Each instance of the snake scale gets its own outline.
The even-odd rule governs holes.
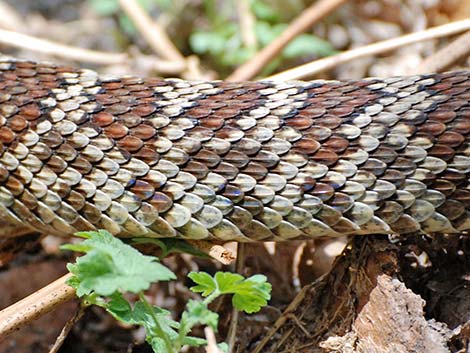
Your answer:
[[[252,241],[304,239],[345,235],[428,233],[467,233],[470,228],[470,71],[353,81],[267,82],[195,82],[173,79],[98,76],[94,71],[19,60],[0,55],[0,219],[43,233],[65,236],[88,229],[105,229],[118,236],[178,237],[189,239]]]

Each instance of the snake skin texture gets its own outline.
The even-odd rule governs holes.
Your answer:
[[[118,236],[178,237],[192,239],[252,241],[304,239],[345,235],[428,233],[466,233],[470,228],[470,71],[343,82],[335,81],[285,82],[191,82],[175,79],[120,77],[100,77],[94,71],[18,60],[0,56],[0,217],[7,222],[29,226],[34,231],[65,236],[88,229],[106,229]]]

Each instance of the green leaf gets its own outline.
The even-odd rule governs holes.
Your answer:
[[[217,332],[217,328],[219,316],[218,314],[208,309],[207,304],[201,301],[189,300],[186,306],[186,311],[183,312],[181,322],[182,329],[185,335],[190,332],[193,327],[197,325],[207,325],[211,327]]]
[[[163,339],[159,337],[151,336],[152,337],[148,337],[147,341],[150,345],[155,353],[171,353],[168,349]]]
[[[78,252],[87,252],[93,249],[92,248],[92,247],[88,245],[85,245],[82,241],[81,243],[71,244],[65,244],[61,246],[61,249],[64,250],[68,250]]]
[[[239,65],[245,62],[249,59],[256,53],[256,49],[255,48],[251,48],[241,47],[241,42],[239,42],[237,48],[232,50],[224,52],[222,56],[222,61],[225,65],[234,66]]]
[[[134,24],[132,20],[127,16],[123,15],[119,15],[118,20],[120,28],[122,28],[123,32],[127,33],[127,34],[132,36],[137,34],[137,29]]]
[[[261,20],[272,22],[277,22],[281,19],[281,14],[278,12],[271,6],[262,1],[258,0],[254,0],[253,2],[252,0],[251,8],[257,18]]]
[[[309,34],[302,34],[297,37],[287,45],[283,52],[283,56],[287,58],[294,58],[299,57],[305,55],[309,55],[328,56],[334,54],[336,51],[332,45],[328,42],[313,35]]]
[[[120,7],[119,0],[87,0],[93,10],[98,14],[102,16],[109,16],[117,13],[120,11]],[[161,6],[167,6],[168,0],[165,1],[161,0],[155,1],[157,0],[139,0],[138,2],[144,10],[149,11],[154,7],[157,2]]]
[[[166,11],[170,10],[173,4],[172,0],[153,0],[151,1],[155,1],[158,6],[161,7],[162,10]]]
[[[118,320],[124,323],[131,324],[137,324],[137,321],[135,319],[132,307],[127,300],[123,297],[121,293],[117,292],[111,296],[111,300],[106,304],[105,309],[110,313]]]
[[[272,42],[276,38],[278,37],[287,26],[284,24],[280,24],[272,25],[266,22],[260,21],[255,24],[255,32],[258,40],[261,45],[265,46]]]
[[[147,302],[140,300],[136,302],[133,308],[131,306],[124,298],[121,293],[117,292],[111,296],[111,299],[104,308],[118,320],[130,325],[142,325],[146,330],[148,343],[153,342],[154,337],[167,337],[169,341],[174,341],[178,338],[178,334],[177,330],[181,327],[179,323],[171,319],[170,313],[169,311],[156,306],[152,306]]]
[[[267,281],[266,277],[262,275],[257,275],[244,279],[241,275],[228,272],[217,272],[213,278],[206,273],[202,272],[197,273],[192,272],[188,275],[197,285],[190,288],[192,291],[201,293],[204,297],[211,296],[216,296],[224,294],[233,294],[232,302],[236,309],[249,313],[253,313],[259,311],[261,307],[265,306],[270,298],[271,286]]]
[[[188,345],[193,347],[197,347],[203,345],[207,345],[207,340],[198,337],[190,336],[186,336],[183,340],[183,345]]]
[[[217,284],[211,276],[205,272],[190,272],[188,275],[189,278],[194,281],[197,285],[190,288],[192,292],[200,293],[205,297],[209,295],[217,289]]]
[[[68,268],[75,278],[69,282],[77,291],[79,297],[93,292],[102,296],[109,296],[117,291],[138,293],[149,288],[151,282],[164,281],[176,278],[173,272],[161,264],[157,262],[157,258],[143,255],[135,249],[123,242],[106,231],[80,233],[76,235],[86,238],[84,242],[78,246],[74,245],[68,245],[64,248],[87,252],[84,256],[78,258],[75,264],[69,264]]]
[[[161,326],[164,332],[171,338],[174,338],[178,335],[174,329],[179,329],[179,323],[171,319],[171,314],[168,310],[155,306],[149,306],[145,303],[140,300],[134,306],[133,316],[135,323],[139,323],[144,325],[149,331],[153,330],[155,326],[155,318],[158,322],[156,323]]]
[[[241,275],[227,272],[219,272],[213,277],[203,272],[193,272],[188,275],[197,285],[190,289],[207,297],[204,301],[189,300],[181,319],[181,323],[173,320],[169,311],[150,304],[142,293],[153,282],[172,279],[176,276],[168,269],[157,262],[157,258],[144,255],[106,231],[77,233],[86,240],[79,244],[67,244],[61,248],[83,252],[86,254],[78,258],[76,263],[66,265],[73,276],[68,282],[76,289],[77,295],[84,297],[85,303],[97,305],[104,308],[118,320],[127,324],[144,326],[146,333],[146,339],[155,352],[166,353],[179,351],[183,345],[198,346],[206,344],[206,340],[188,335],[195,325],[207,325],[216,330],[218,323],[218,314],[208,309],[208,303],[216,297],[223,294],[233,294],[232,302],[238,310],[243,310],[249,313],[257,311],[269,301],[271,286],[263,275],[258,275],[245,279]],[[138,293],[139,299],[133,306],[125,299],[123,292]],[[156,241],[164,250],[179,249],[182,244]],[[149,241],[144,239],[135,239],[136,242]]]
[[[229,352],[229,348],[227,343],[223,342],[216,345],[218,346],[218,347],[222,352],[227,353]]]
[[[265,281],[266,277],[263,282],[252,281],[250,278],[241,283],[237,286],[236,291],[232,299],[232,303],[238,310],[242,310],[247,313],[251,313],[258,312],[262,307],[266,306],[268,301],[270,298],[271,285]]]
[[[111,15],[115,13],[119,10],[119,1],[117,0],[89,0],[89,3],[93,10],[98,14],[102,16],[107,16]]]
[[[225,47],[225,43],[227,39],[223,33],[215,32],[203,32],[202,31],[198,32],[192,33],[189,39],[190,45],[193,51],[198,54],[207,54],[209,53],[215,55],[222,53]]]
[[[244,279],[245,278],[241,275],[236,273],[226,272],[220,272],[220,271],[215,274],[215,281],[221,293],[233,293],[236,289],[236,288]]]

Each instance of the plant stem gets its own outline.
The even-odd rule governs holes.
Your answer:
[[[158,320],[157,316],[155,314],[153,306],[149,303],[145,297],[143,291],[139,292],[139,298],[144,305],[151,316],[155,323],[155,330],[158,336],[161,337],[164,341],[167,348],[168,352],[174,353],[178,353],[175,351],[173,346],[168,336],[161,327]]]
[[[203,304],[204,302],[207,306],[208,305],[219,296],[221,295],[220,291],[217,289],[215,289],[209,296],[204,299]]]

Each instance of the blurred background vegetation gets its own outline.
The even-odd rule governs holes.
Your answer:
[[[171,40],[184,56],[196,56],[201,64],[204,78],[225,78],[239,65],[254,57],[258,51],[279,36],[291,21],[315,1],[304,0],[139,0],[138,2],[154,21],[164,28]],[[259,73],[260,78],[310,61],[346,50],[461,19],[470,17],[470,2],[466,0],[356,0],[349,1],[294,40]],[[38,1],[22,0],[8,0],[11,10],[20,16],[20,24],[12,22],[15,29],[31,35],[50,39],[75,46],[113,52],[139,52],[149,55],[152,51],[131,20],[122,10],[118,0],[42,0]],[[431,53],[440,45],[440,41],[431,41],[410,46],[385,54],[378,58],[365,58],[340,67],[326,78],[360,78],[368,75],[387,76],[400,73],[408,67],[414,65]],[[146,68],[123,66],[100,69],[117,73],[152,74],[169,75],[164,73],[146,71]]]

